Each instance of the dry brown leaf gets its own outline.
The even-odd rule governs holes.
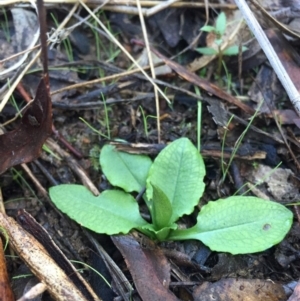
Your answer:
[[[294,176],[293,172],[289,169],[281,168],[277,168],[275,169],[265,165],[260,164],[254,169],[249,169],[244,176],[246,180],[254,184],[261,185],[257,187],[264,192],[271,199],[275,200],[279,202],[296,202],[300,198],[299,189],[291,180]]]
[[[209,283],[207,282],[199,286],[195,289],[193,294],[194,298],[194,301],[225,301],[223,300],[240,301],[242,300],[247,301],[285,301],[286,297],[282,285],[269,281],[257,279],[229,279],[222,279],[214,283]]]
[[[38,157],[45,141],[51,134],[52,130],[52,105],[48,89],[43,78],[38,85],[36,96],[32,104],[28,107],[21,120],[21,124],[14,130],[6,133],[0,136],[0,174],[7,170],[9,168],[16,165],[32,161]]]
[[[300,91],[300,87],[299,74],[300,70],[299,65],[300,61],[300,57],[299,53],[295,50],[285,38],[282,33],[277,30],[271,30],[265,31],[269,39],[282,64],[293,82],[298,91]]]
[[[167,260],[161,250],[155,247],[154,243],[150,243],[151,246],[142,247],[134,237],[130,235],[121,235],[117,236],[113,236],[112,239],[114,243],[120,251],[125,259],[128,268],[132,276],[137,289],[143,301],[178,301],[178,298],[168,289],[170,278],[170,268]]]

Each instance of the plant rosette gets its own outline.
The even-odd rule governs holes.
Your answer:
[[[196,239],[201,241],[208,246],[211,250],[236,254],[253,253],[263,251],[280,242],[285,236],[291,227],[293,218],[292,212],[282,205],[275,202],[249,196],[233,196],[226,199],[211,201],[204,205],[198,215],[196,225],[187,229],[179,229],[177,222],[181,216],[191,214],[198,203],[205,189],[204,179],[205,175],[205,168],[204,161],[194,145],[186,138],[181,138],[171,143],[160,152],[153,163],[149,157],[142,155],[135,155],[117,151],[114,146],[108,145],[103,147],[100,154],[100,164],[103,172],[108,180],[116,189],[103,191],[99,196],[94,196],[85,186],[65,184],[50,188],[50,196],[56,207],[83,226],[98,233],[112,235],[121,233],[125,234],[134,228],[153,239],[161,240],[179,240]],[[141,217],[138,204],[130,193],[134,192],[138,193],[146,187],[144,198],[151,216],[151,224]]]

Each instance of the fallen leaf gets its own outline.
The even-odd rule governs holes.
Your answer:
[[[166,301],[164,300],[173,301],[178,301],[178,299],[168,288],[170,280],[170,268],[166,258],[161,250],[155,247],[154,243],[150,241],[151,246],[142,247],[134,237],[129,235],[118,235],[111,238],[114,243],[120,251],[125,259],[128,268],[133,278],[136,288],[140,295],[143,301]]]
[[[195,301],[208,301],[212,300],[217,301],[227,300],[236,301],[244,300],[251,301],[282,301],[286,300],[286,296],[283,289],[282,285],[269,281],[257,279],[222,279],[214,283],[209,283],[207,282],[197,287],[194,291],[193,295]]]
[[[286,109],[284,110],[273,110],[273,112],[272,112],[276,117],[279,123],[279,124],[283,125],[284,124],[296,124],[298,127],[297,122],[298,120],[299,122],[299,118],[298,116],[294,110]],[[273,117],[271,114],[268,116]]]
[[[51,99],[44,79],[42,79],[39,84],[37,89],[36,96],[34,100],[25,112],[18,127],[14,130],[6,133],[0,136],[0,174],[1,174],[11,167],[23,163],[30,162],[39,156],[42,146],[51,133],[52,121],[52,114]]]
[[[298,202],[300,195],[298,186],[292,180],[295,176],[290,169],[280,168],[275,169],[265,165],[259,164],[255,169],[251,169],[251,171],[248,171],[243,175],[247,181],[256,185],[261,185],[257,187],[267,195],[269,195],[269,198],[283,203]]]

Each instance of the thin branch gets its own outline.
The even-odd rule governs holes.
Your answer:
[[[236,3],[244,17],[249,27],[256,38],[261,47],[268,59],[276,74],[284,88],[290,99],[298,115],[300,116],[300,95],[294,84],[285,69],[278,57],[271,44],[261,27],[245,0],[235,0]]]

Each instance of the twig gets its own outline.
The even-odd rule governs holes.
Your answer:
[[[137,7],[139,11],[139,16],[140,20],[146,48],[147,52],[148,59],[150,67],[152,78],[155,79],[156,77],[155,71],[153,63],[152,56],[150,48],[148,36],[144,19],[141,9],[140,1],[138,0],[137,1]],[[154,85],[155,102],[156,106],[157,124],[157,131],[158,143],[160,143],[161,130],[160,125],[160,115],[159,100],[157,87],[158,86]]]
[[[147,17],[151,16],[164,9],[171,6],[174,3],[179,1],[177,0],[167,0],[169,1],[164,1],[151,8],[147,10],[145,16]],[[141,6],[140,1],[137,1],[139,4]]]
[[[47,288],[47,286],[43,283],[40,282],[34,286],[28,291],[19,299],[16,301],[27,301],[35,298],[42,294]]]
[[[204,8],[206,4],[198,2],[189,2],[182,1],[171,4],[170,7],[181,7],[200,8]],[[130,6],[128,5],[136,6],[136,0],[109,0],[109,6],[118,5]],[[214,3],[210,3],[209,6],[215,9],[220,9],[224,8],[233,10],[236,9],[236,5],[224,3],[225,4]],[[44,4],[71,4],[78,3],[78,0],[44,0]],[[1,0],[1,5],[5,6],[15,4],[22,3],[22,4],[31,2],[31,0]],[[140,2],[143,7],[152,7],[160,4],[162,2],[157,0],[156,1],[146,0]],[[97,6],[103,4],[106,0],[86,0],[84,4],[89,5]]]
[[[39,181],[31,171],[28,166],[24,163],[20,165],[27,174],[34,184],[38,190],[43,196],[43,197],[47,197],[48,195],[47,191],[45,189]]]
[[[75,286],[61,268],[59,268],[53,259],[49,255],[45,249],[33,236],[29,234],[13,219],[2,213],[0,213],[0,226],[3,232],[9,239],[9,243],[35,275],[47,286],[48,290],[55,300],[62,301],[86,301],[82,294]]]
[[[254,15],[245,1],[246,0],[235,0],[236,3],[244,17],[248,25],[252,32],[255,36],[259,43],[262,49],[270,62],[270,63],[278,77],[290,99],[298,115],[300,116],[300,95],[294,84],[290,78],[278,57],[268,39]]]

